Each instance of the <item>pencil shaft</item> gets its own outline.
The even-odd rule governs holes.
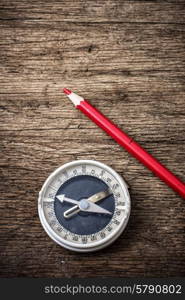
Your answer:
[[[164,166],[156,159],[145,150],[137,143],[130,137],[120,129],[112,122],[99,111],[91,105],[88,101],[85,100],[80,102],[80,104],[76,106],[79,109],[95,123],[111,136],[113,139],[130,153],[147,167],[161,179],[169,186],[177,192],[185,199],[185,184],[169,170]]]

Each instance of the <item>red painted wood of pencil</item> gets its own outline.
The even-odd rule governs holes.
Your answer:
[[[95,108],[86,100],[74,93],[67,89],[64,89],[64,92],[73,103],[77,109],[81,110],[84,114],[88,117],[108,134],[120,145],[147,167],[157,176],[162,180],[169,186],[178,193],[185,199],[185,183],[184,183],[163,165],[156,159],[145,150],[141,146],[125,133],[99,111]]]

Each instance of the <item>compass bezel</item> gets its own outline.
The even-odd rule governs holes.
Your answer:
[[[44,183],[39,194],[38,205],[38,211],[40,220],[42,225],[46,232],[50,237],[53,240],[59,245],[71,250],[79,252],[90,252],[99,250],[107,246],[115,241],[120,235],[124,230],[128,222],[130,214],[131,206],[130,195],[128,190],[128,186],[124,179],[114,170],[110,167],[101,162],[93,160],[76,160],[67,163],[59,167],[51,173]],[[47,189],[49,185],[57,176],[60,173],[64,170],[73,167],[79,166],[80,165],[90,165],[98,167],[106,171],[114,177],[118,182],[124,194],[124,200],[126,204],[126,208],[127,212],[126,216],[122,219],[119,225],[107,236],[103,240],[93,241],[87,244],[80,243],[82,244],[71,242],[73,241],[66,240],[57,234],[49,224],[45,216],[43,207],[43,198]]]

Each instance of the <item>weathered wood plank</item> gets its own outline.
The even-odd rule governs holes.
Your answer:
[[[67,21],[74,22],[95,22],[97,23],[106,22],[111,25],[112,22],[136,22],[143,23],[141,22],[152,23],[184,23],[184,0],[176,1],[177,0],[168,1],[142,1],[138,0],[130,1],[117,0],[117,1],[112,0],[106,1],[107,0],[92,1],[90,0],[86,1],[82,0],[74,1],[69,0],[65,1],[56,1],[54,3],[48,0],[44,1],[21,1],[1,0],[2,17],[1,18],[5,20],[18,20],[23,21],[27,20],[31,23],[34,21],[41,21],[46,20],[50,22],[52,27],[53,22]]]

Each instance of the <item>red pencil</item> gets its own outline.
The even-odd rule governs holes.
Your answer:
[[[137,143],[130,137],[120,129],[100,112],[89,103],[81,97],[67,89],[63,89],[64,92],[78,109],[80,110],[101,128],[106,132],[119,144],[135,157],[161,179],[169,186],[177,192],[185,199],[185,184],[163,165],[145,150]]]

